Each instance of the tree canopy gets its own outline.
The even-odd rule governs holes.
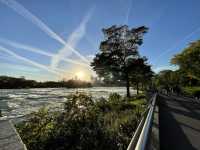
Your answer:
[[[146,65],[146,58],[140,57],[139,53],[138,52],[138,48],[143,42],[143,35],[148,31],[147,27],[143,26],[136,28],[129,29],[128,26],[125,25],[117,27],[118,26],[114,25],[109,28],[105,29],[102,30],[104,34],[104,41],[101,42],[100,47],[100,52],[96,54],[96,56],[91,64],[91,65],[96,72],[101,79],[102,77],[104,81],[111,81],[109,80],[116,81],[124,81],[126,82],[127,92],[127,97],[130,97],[130,93],[129,91],[131,74],[135,73],[139,69],[135,69],[140,65]]]
[[[171,63],[179,66],[180,70],[181,70],[187,73],[187,75],[191,77],[192,78],[196,78],[200,79],[200,40],[197,41],[192,43],[180,53],[176,55],[171,59]]]
[[[62,87],[73,88],[79,88],[90,87],[92,86],[91,83],[79,80],[73,80],[73,79],[65,81],[52,81],[38,82],[34,80],[29,80],[25,79],[25,77],[18,78],[5,76],[0,76],[0,89],[12,89],[29,88],[58,88]]]
[[[154,79],[154,82],[158,89],[165,89],[170,91],[171,92],[176,92],[177,89],[179,89],[184,93],[192,93],[196,93],[190,95],[199,95],[199,89],[198,87],[200,84],[200,40],[199,40],[192,43],[180,53],[175,55],[171,60],[171,64],[178,65],[179,68],[175,71],[169,70],[164,70],[157,74]]]

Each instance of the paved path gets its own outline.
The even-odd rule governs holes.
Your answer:
[[[0,121],[0,150],[26,150],[26,149],[15,129],[12,124],[8,121]]]
[[[200,150],[200,104],[190,99],[177,97],[173,96],[169,97],[163,95],[159,95],[158,97],[159,105],[159,118],[160,140],[160,149],[163,150]]]

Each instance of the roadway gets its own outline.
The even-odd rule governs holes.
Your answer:
[[[172,96],[158,95],[159,115],[159,127],[160,145],[160,149],[163,150],[200,150],[200,103],[199,103],[192,99],[180,97]]]

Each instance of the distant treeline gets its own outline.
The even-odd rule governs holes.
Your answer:
[[[69,88],[81,88],[90,87],[93,85],[89,82],[78,80],[73,80],[73,79],[65,81],[57,81],[59,82],[54,81],[38,82],[34,80],[28,80],[24,78],[19,78],[4,76],[0,76],[0,89],[11,89],[28,88],[60,88],[64,87]]]

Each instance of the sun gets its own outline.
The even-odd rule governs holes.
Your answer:
[[[75,74],[76,76],[79,80],[83,80],[84,78],[84,73],[81,71],[80,71]]]

